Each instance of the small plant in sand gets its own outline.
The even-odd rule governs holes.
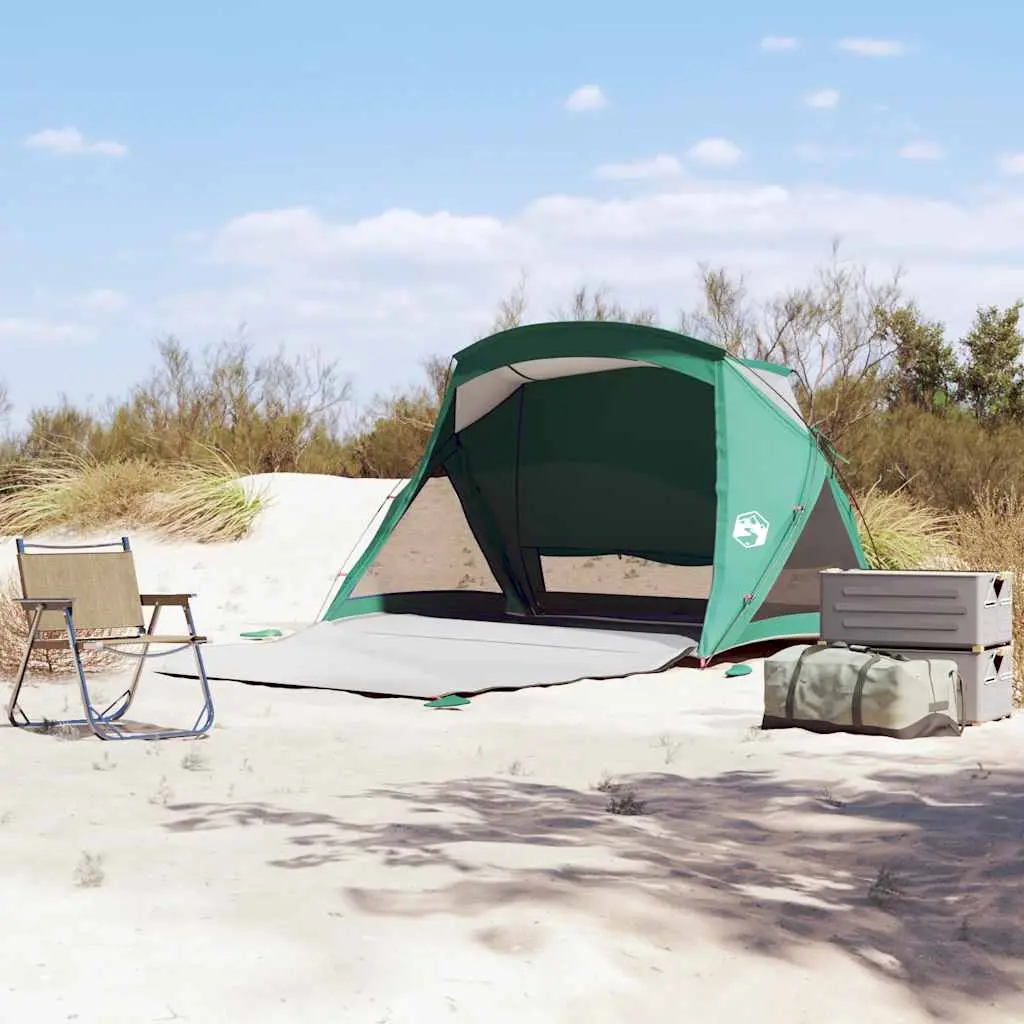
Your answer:
[[[208,762],[206,758],[199,749],[190,749],[183,757],[180,764],[184,770],[193,772],[206,770],[208,766]]]
[[[955,521],[952,517],[918,503],[903,489],[892,492],[883,491],[875,484],[859,498],[858,527],[862,545],[870,567],[881,570],[945,569],[958,568]]]
[[[663,750],[665,765],[671,765],[676,759],[679,752],[683,745],[682,742],[676,740],[668,733],[663,733],[656,741],[655,746]]]
[[[597,792],[606,793],[612,793],[617,791],[620,787],[614,780],[613,776],[605,769],[594,787]]]
[[[884,909],[897,900],[903,897],[904,893],[898,877],[891,869],[883,866],[879,868],[877,875],[869,887],[867,895],[867,900],[874,905]]]
[[[516,759],[509,764],[506,769],[506,773],[511,776],[516,777],[523,776],[527,774],[526,770],[523,764],[520,760]]]
[[[617,815],[642,815],[646,813],[646,801],[639,799],[635,789],[630,787],[617,789],[611,796],[606,808],[608,812]]]
[[[103,885],[106,877],[103,867],[103,855],[84,852],[74,872],[73,879],[75,885],[81,888],[94,888]]]
[[[167,807],[173,798],[173,792],[170,787],[166,776],[162,776],[156,792],[149,799],[150,804]]]
[[[821,801],[827,805],[836,809],[843,809],[846,805],[845,801],[839,798],[829,786],[825,786],[822,790],[820,796]]]

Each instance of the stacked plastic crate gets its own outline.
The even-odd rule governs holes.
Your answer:
[[[1006,717],[1013,713],[1014,660],[1012,638],[1013,610],[1013,574],[985,572],[896,572],[868,570],[826,570],[820,573],[821,595],[821,639],[892,651],[908,658],[950,658],[958,664],[963,686],[965,723],[978,724]]]

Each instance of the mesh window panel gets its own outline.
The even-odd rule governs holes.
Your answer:
[[[390,594],[458,590],[497,593],[501,591],[470,529],[460,502],[447,477],[434,477],[428,480],[384,543],[378,555],[351,595],[360,597]]]
[[[858,567],[857,556],[827,480],[803,529],[803,531],[779,576],[751,621],[757,621],[784,615],[820,612],[820,570],[830,568],[850,569]]]
[[[552,556],[542,555],[540,559],[546,591],[550,593],[575,593],[612,596],[623,595],[654,598],[680,598],[707,599],[710,593],[713,570],[711,566],[680,566],[656,562],[631,555],[571,556]]]

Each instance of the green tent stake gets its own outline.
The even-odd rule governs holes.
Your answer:
[[[454,694],[449,694],[426,703],[424,706],[428,708],[449,708],[467,705],[470,703],[470,699]]]
[[[239,636],[249,639],[264,639],[277,637],[281,637],[283,634],[282,630],[271,628],[266,629],[243,632]]]
[[[725,677],[735,677],[749,675],[752,671],[751,666],[746,664],[734,664],[725,673]]]

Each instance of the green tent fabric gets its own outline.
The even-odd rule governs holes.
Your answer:
[[[818,634],[818,569],[866,567],[852,511],[826,457],[800,415],[786,367],[731,357],[722,348],[671,331],[623,323],[569,322],[525,326],[493,335],[457,353],[437,422],[420,466],[391,506],[364,553],[347,576],[323,618],[330,620],[371,612],[433,610],[446,603],[469,609],[476,582],[470,573],[456,584],[405,586],[402,575],[427,566],[435,555],[428,536],[388,563],[387,553],[420,501],[427,500],[436,481],[446,481],[468,529],[462,554],[478,547],[488,578],[489,608],[546,622],[550,618],[591,618],[697,624],[701,659],[759,640]],[[608,593],[559,588],[554,581],[564,565],[602,568],[609,556],[621,560],[623,581],[634,578],[630,592]],[[701,594],[676,583],[646,590],[644,580],[707,579],[711,582]]]

